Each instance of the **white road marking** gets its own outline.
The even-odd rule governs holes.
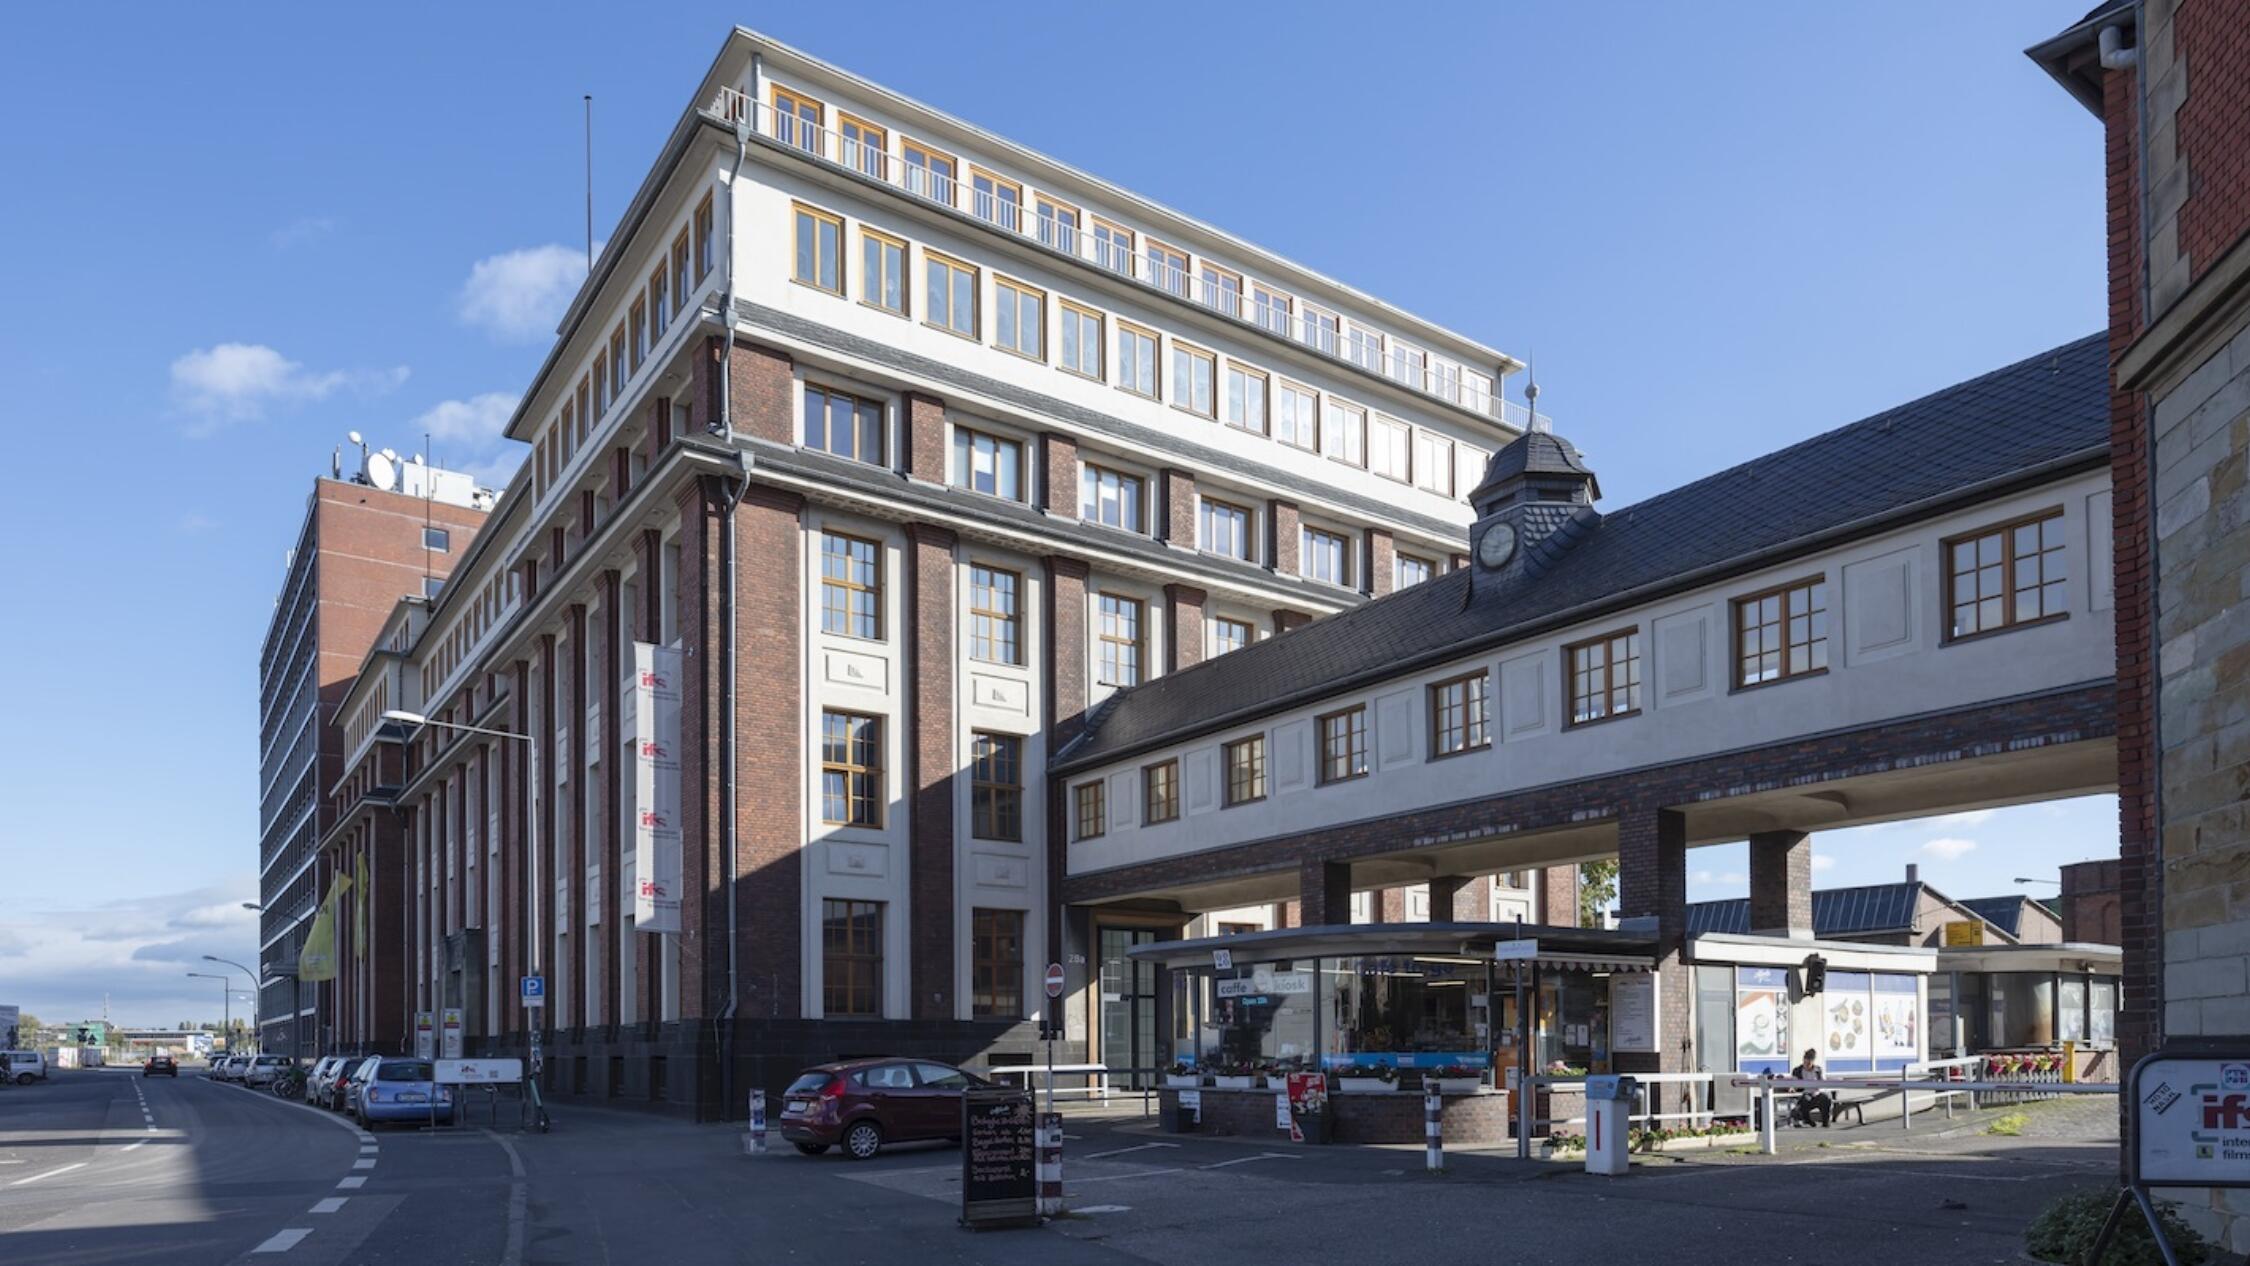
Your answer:
[[[500,1266],[522,1266],[528,1195],[525,1168],[515,1147],[507,1138],[487,1128],[484,1133],[504,1150],[511,1168],[511,1182],[506,1239]]]
[[[1161,1148],[1178,1148],[1180,1144],[1160,1142],[1151,1142],[1088,1155],[1076,1158],[1083,1161],[1097,1160],[1145,1150]]]
[[[1068,1180],[1070,1184],[1075,1185],[1088,1183],[1132,1179],[1189,1172],[1182,1168],[1175,1167],[1140,1171],[1119,1175],[1105,1175],[1093,1177],[1076,1177]]]
[[[40,1181],[47,1178],[86,1167],[87,1162],[78,1162],[47,1171],[13,1182],[10,1186],[21,1186]]]
[[[1294,1160],[1302,1158],[1294,1154],[1272,1153],[1263,1153],[1256,1155],[1235,1158],[1223,1161],[1198,1166],[1197,1169],[1210,1170],[1268,1159],[1287,1159]]]
[[[359,1149],[359,1154],[365,1156],[375,1155],[379,1153],[379,1147],[374,1144],[370,1143],[368,1144],[362,1144]]]
[[[377,1162],[374,1158],[363,1157],[354,1161],[352,1168],[355,1170],[364,1170],[371,1169],[375,1166]]]
[[[340,1211],[349,1197],[330,1197],[319,1200],[309,1211],[313,1214],[331,1214]]]
[[[287,1252],[312,1233],[312,1228],[294,1228],[282,1230],[252,1250],[253,1254],[278,1253]]]
[[[1111,1205],[1092,1205],[1076,1208],[1069,1211],[1078,1214],[1103,1214],[1120,1213],[1130,1211],[1130,1206],[1109,1204]]]
[[[144,1146],[148,1140],[144,1139],[128,1145],[121,1150],[124,1152],[130,1152]]]
[[[350,1176],[342,1179],[337,1185],[339,1190],[355,1190],[364,1186],[367,1180],[365,1176]]]

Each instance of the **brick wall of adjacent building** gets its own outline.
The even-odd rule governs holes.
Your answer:
[[[2064,941],[2077,943],[2120,944],[2122,936],[2121,909],[2121,863],[2116,860],[2099,860],[2061,867],[2061,891],[2056,903]]]

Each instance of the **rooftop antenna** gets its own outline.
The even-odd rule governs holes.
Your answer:
[[[591,154],[591,93],[583,95],[584,113],[585,188],[585,222],[587,271],[591,274],[594,255],[593,244],[593,200]]]

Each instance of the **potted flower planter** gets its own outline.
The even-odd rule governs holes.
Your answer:
[[[1164,1089],[1196,1089],[1201,1087],[1203,1078],[1198,1074],[1179,1074],[1167,1073],[1164,1077]]]
[[[1373,1077],[1356,1077],[1347,1075],[1338,1077],[1339,1091],[1357,1093],[1368,1093],[1389,1092],[1397,1088],[1394,1081]]]
[[[1212,1083],[1214,1088],[1224,1090],[1246,1090],[1255,1088],[1257,1077],[1247,1074],[1237,1075],[1219,1074],[1214,1076]]]
[[[1434,1087],[1441,1095],[1461,1095],[1478,1093],[1482,1088],[1482,1082],[1480,1077],[1472,1075],[1456,1077],[1439,1077],[1426,1079],[1425,1084]]]

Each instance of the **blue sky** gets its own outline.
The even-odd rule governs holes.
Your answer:
[[[1391,6],[1144,4],[1133,9],[884,3],[744,7],[680,1],[662,6],[122,6],[92,25],[68,5],[18,12],[0,59],[0,160],[11,249],[0,253],[0,409],[16,466],[0,509],[16,558],[0,653],[18,668],[0,746],[0,998],[54,1018],[97,1014],[106,991],[120,1019],[165,1021],[216,1013],[215,987],[182,975],[203,953],[254,956],[254,925],[235,903],[255,895],[257,652],[311,481],[348,428],[407,451],[431,428],[440,462],[498,471],[516,460],[495,429],[540,358],[583,251],[580,93],[595,93],[596,226],[605,233],[736,19],[1187,211],[1539,364],[1544,407],[1590,456],[1613,507],[2091,331],[2103,324],[2100,129],[2019,53],[2083,7],[2053,2],[1786,6],[1744,23],[1689,6],[1488,3]],[[2008,890],[2011,877],[2114,852],[2114,804],[2101,799],[1819,837],[1823,884],[1889,879],[1910,859],[1955,895]],[[1698,851],[1696,896],[1740,891],[1740,847]]]

